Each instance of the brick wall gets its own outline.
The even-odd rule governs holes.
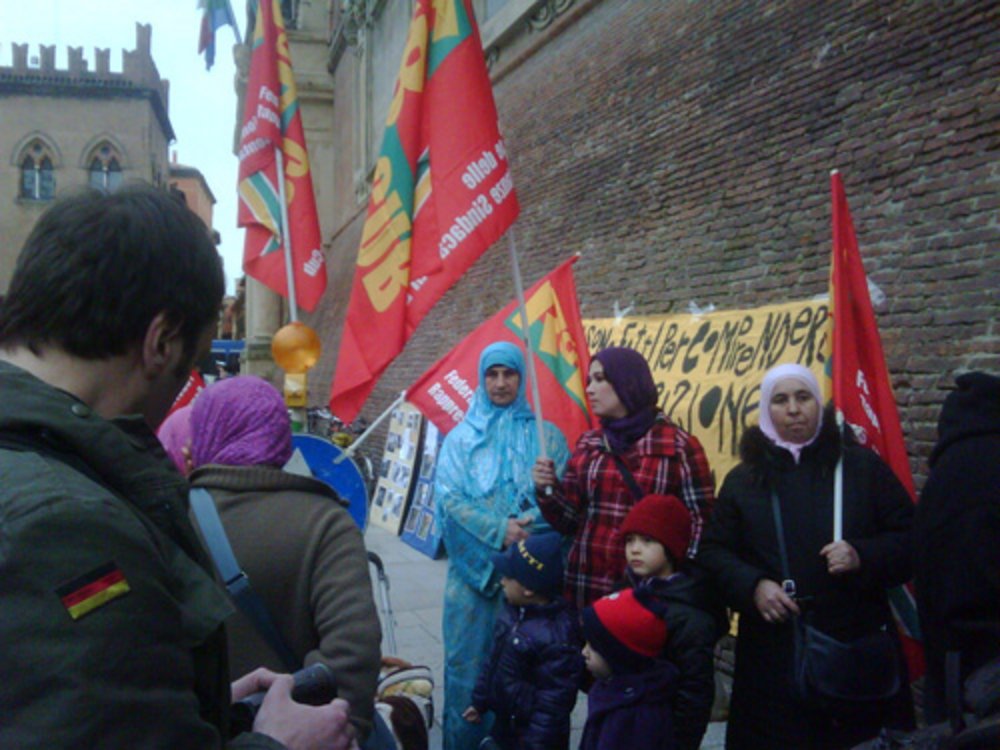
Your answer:
[[[986,0],[947,3],[923,1],[815,2],[609,0],[579,4],[583,11],[517,64],[499,58],[495,93],[523,212],[515,228],[526,285],[574,251],[583,253],[575,271],[584,317],[610,316],[616,301],[642,315],[684,310],[690,301],[727,310],[807,297],[826,291],[831,240],[829,170],[842,172],[868,275],[886,296],[877,314],[915,474],[921,485],[943,391],[958,370],[984,369],[1000,373],[1000,45],[1000,5]],[[372,419],[423,370],[513,295],[504,242],[491,249],[438,305],[379,384],[364,414]],[[350,278],[332,278],[330,299],[315,318],[328,349],[311,379],[320,402],[328,392]],[[355,256],[362,217],[338,233],[332,252],[337,258]]]

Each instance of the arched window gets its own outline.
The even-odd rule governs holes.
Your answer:
[[[114,192],[122,183],[121,160],[116,151],[109,144],[103,144],[96,149],[88,165],[89,182],[90,186],[106,192]]]
[[[52,157],[45,145],[40,141],[36,140],[29,145],[21,161],[21,177],[20,198],[28,200],[52,200],[55,195],[55,177]]]

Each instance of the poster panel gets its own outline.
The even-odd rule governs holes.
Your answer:
[[[439,557],[443,550],[441,531],[436,518],[433,492],[438,453],[444,436],[431,421],[427,421],[425,425],[418,473],[412,499],[401,536],[402,540],[433,559]]]
[[[368,521],[398,535],[410,503],[416,479],[424,418],[416,408],[404,402],[394,408],[391,415],[382,459],[378,469],[378,477]]]

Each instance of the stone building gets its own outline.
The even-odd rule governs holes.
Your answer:
[[[955,371],[1000,368],[1000,4],[987,0],[940,4],[919,0],[707,0],[474,0],[522,211],[515,228],[527,285],[575,250],[583,254],[575,269],[583,316],[609,317],[617,303],[640,314],[681,312],[692,302],[727,310],[811,297],[827,291],[831,242],[829,172],[836,167],[843,175],[869,278],[886,296],[876,311],[913,467],[920,485],[939,406]],[[330,271],[328,292],[317,311],[304,319],[321,333],[325,353],[310,374],[310,402],[320,405],[327,400],[365,212],[369,181],[413,3],[378,0],[284,3],[294,27],[290,34]],[[459,339],[514,296],[505,253],[494,247],[434,308],[378,385],[363,414],[370,420]]]
[[[209,228],[213,227],[213,215],[216,199],[201,171],[194,167],[178,163],[175,153],[168,167],[168,185],[172,190],[176,190],[183,194],[185,203]]]
[[[167,178],[167,145],[175,138],[168,114],[168,82],[161,80],[150,52],[151,26],[136,25],[136,49],[122,52],[122,72],[111,72],[110,50],[95,50],[94,70],[90,70],[81,47],[69,48],[67,69],[56,69],[56,46],[42,46],[38,58],[30,57],[28,44],[13,44],[13,65],[0,67],[0,238],[0,291],[7,289],[16,255],[38,217],[52,199],[73,188],[89,185],[109,191],[125,181],[138,180],[165,187]]]

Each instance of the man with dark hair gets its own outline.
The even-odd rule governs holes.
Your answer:
[[[114,747],[217,748],[229,740],[229,701],[266,688],[268,692],[251,731],[233,738],[231,747],[354,747],[343,700],[315,708],[291,701],[291,678],[259,669],[229,686],[223,621],[232,611],[187,518],[186,482],[170,467],[151,430],[162,421],[196,359],[208,352],[224,286],[220,260],[202,221],[164,192],[146,186],[130,186],[109,195],[89,191],[56,203],[41,217],[22,250],[0,317],[0,597],[0,747]]]

